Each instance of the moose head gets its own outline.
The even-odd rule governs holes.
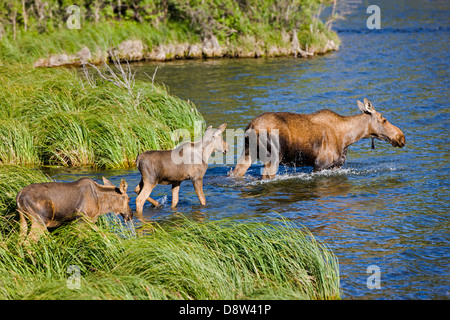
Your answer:
[[[370,119],[368,128],[370,137],[379,139],[391,143],[395,147],[403,147],[405,144],[405,137],[402,131],[397,127],[393,125],[384,117],[380,113],[376,111],[372,103],[368,99],[364,98],[364,103],[358,100],[357,103],[360,110],[364,113],[370,115]]]

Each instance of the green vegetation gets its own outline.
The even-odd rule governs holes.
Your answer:
[[[44,1],[6,0],[0,6],[0,129],[0,164],[9,164],[81,166],[85,165],[103,168],[116,168],[133,166],[136,155],[145,150],[169,148],[173,146],[169,133],[178,128],[192,128],[194,121],[202,119],[193,105],[169,95],[166,89],[141,82],[120,85],[99,80],[81,80],[74,71],[60,70],[32,70],[30,66],[39,59],[42,66],[59,65],[49,63],[49,55],[66,53],[72,55],[85,48],[91,62],[98,63],[111,57],[111,48],[131,39],[140,40],[146,50],[140,57],[147,57],[156,46],[197,43],[213,35],[221,42],[221,55],[240,56],[282,55],[292,51],[290,35],[296,34],[300,44],[295,54],[302,48],[320,52],[328,47],[328,40],[338,38],[319,17],[323,7],[337,2],[330,0],[301,0],[287,1],[249,0],[204,1],[192,0],[122,0],[120,4],[104,0],[92,1],[86,0],[79,3],[81,29],[68,29],[66,23],[72,14],[66,10],[71,1],[49,0]],[[163,59],[177,56],[172,46],[163,53]],[[187,45],[182,51],[186,55]]]
[[[39,242],[28,246],[18,246],[15,232],[2,236],[0,250],[0,299],[339,299],[339,279],[337,259],[324,245],[316,241],[308,231],[299,229],[285,221],[277,226],[255,222],[240,223],[223,221],[199,223],[184,218],[174,223],[154,224],[146,234],[136,236],[128,229],[103,218],[99,224],[71,224],[60,228],[50,235],[41,238]],[[68,268],[73,265],[80,269],[81,278],[79,290],[66,285],[70,275]],[[121,231],[120,235],[111,231],[111,226]]]
[[[325,6],[336,5],[336,0],[291,0],[287,1],[253,0],[200,1],[196,0],[123,0],[119,3],[115,1],[98,0],[94,1],[85,0],[78,3],[81,29],[68,29],[67,22],[75,11],[66,11],[72,1],[46,0],[46,5],[40,0],[33,1],[23,0],[8,0],[0,6],[0,61],[11,61],[32,62],[53,54],[74,54],[86,46],[92,54],[91,62],[98,62],[106,58],[108,49],[117,45],[126,40],[140,40],[150,51],[158,45],[189,43],[201,43],[207,36],[214,35],[224,49],[223,54],[229,56],[248,56],[256,50],[256,54],[263,55],[276,49],[279,54],[285,54],[292,48],[289,36],[295,30],[298,35],[300,46],[303,50],[308,48],[315,52],[322,52],[326,47],[329,39],[339,44],[338,36],[330,29],[331,23],[337,16],[333,13],[325,23],[319,17]]]
[[[39,165],[44,164],[68,166],[91,166],[99,168],[116,168],[133,166],[137,155],[146,150],[172,148],[175,143],[171,138],[171,132],[178,128],[194,128],[194,122],[203,120],[194,105],[170,95],[164,87],[136,81],[132,77],[124,86],[117,82],[112,83],[99,77],[84,79],[74,71],[62,69],[31,69],[25,65],[16,64],[0,67],[0,164],[28,164]],[[123,76],[116,70],[118,77]],[[91,69],[92,74],[97,72]]]

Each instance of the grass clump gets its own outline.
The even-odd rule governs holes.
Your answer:
[[[33,136],[27,125],[21,122],[17,119],[0,120],[0,163],[15,164],[22,164],[26,165],[39,163],[39,158],[37,150],[33,143]]]
[[[286,221],[278,225],[255,222],[241,223],[226,221],[215,221],[199,223],[183,219],[179,223],[169,226],[158,226],[151,236],[133,240],[133,249],[128,253],[128,257],[118,264],[116,270],[131,270],[147,281],[156,284],[172,298],[193,299],[324,299],[337,298],[339,294],[339,280],[337,260],[325,246],[317,241],[306,229],[301,229]]]
[[[177,141],[172,141],[171,132],[179,127],[193,130],[195,121],[202,121],[202,118],[193,104],[170,95],[165,87],[133,80],[126,87],[98,78],[83,79],[76,71],[61,69],[29,69],[27,66],[16,64],[6,66],[0,69],[0,107],[2,118],[0,122],[0,164],[43,164],[67,166],[90,166],[100,168],[116,168],[133,167],[137,155],[144,151],[152,149],[167,149],[173,147]]]

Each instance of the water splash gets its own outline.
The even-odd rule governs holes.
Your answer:
[[[168,199],[167,195],[165,195],[160,199],[159,203],[162,207],[163,206],[167,203]]]
[[[317,172],[295,172],[296,168],[281,167],[275,177],[271,179],[261,179],[260,175],[245,174],[242,178],[236,179],[232,177],[233,181],[233,185],[247,185],[245,186],[257,185],[292,180],[311,181],[317,179],[329,177],[348,176],[364,176],[376,173],[390,172],[397,171],[401,171],[405,169],[405,167],[390,163],[380,164],[366,169],[367,165],[362,165],[355,164],[352,167],[335,169],[328,169]]]

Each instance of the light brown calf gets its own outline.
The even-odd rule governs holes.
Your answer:
[[[223,141],[222,134],[226,127],[226,122],[217,129],[210,127],[206,130],[203,138],[195,142],[184,142],[172,150],[158,150],[145,152],[138,156],[136,161],[137,167],[141,173],[142,178],[138,186],[136,187],[135,192],[139,194],[136,199],[136,215],[142,216],[143,208],[146,199],[155,206],[160,205],[157,201],[149,197],[153,189],[158,184],[172,184],[172,208],[176,207],[179,199],[179,190],[181,182],[189,179],[192,181],[199,200],[202,205],[206,205],[206,200],[203,191],[203,178],[206,172],[208,165],[208,159],[214,151],[225,153],[229,148],[225,141]]]
[[[126,192],[127,184],[123,179],[119,188],[115,187],[112,183],[103,177],[104,186],[88,178],[83,178],[73,182],[66,183],[60,182],[37,183],[29,185],[22,189],[16,197],[17,207],[20,216],[21,232],[21,237],[25,237],[28,228],[25,216],[31,221],[30,238],[35,241],[39,238],[39,234],[45,231],[49,227],[57,227],[64,223],[83,217],[86,217],[95,221],[98,216],[107,213],[121,214],[125,221],[132,219],[133,213],[129,205],[129,198]]]

